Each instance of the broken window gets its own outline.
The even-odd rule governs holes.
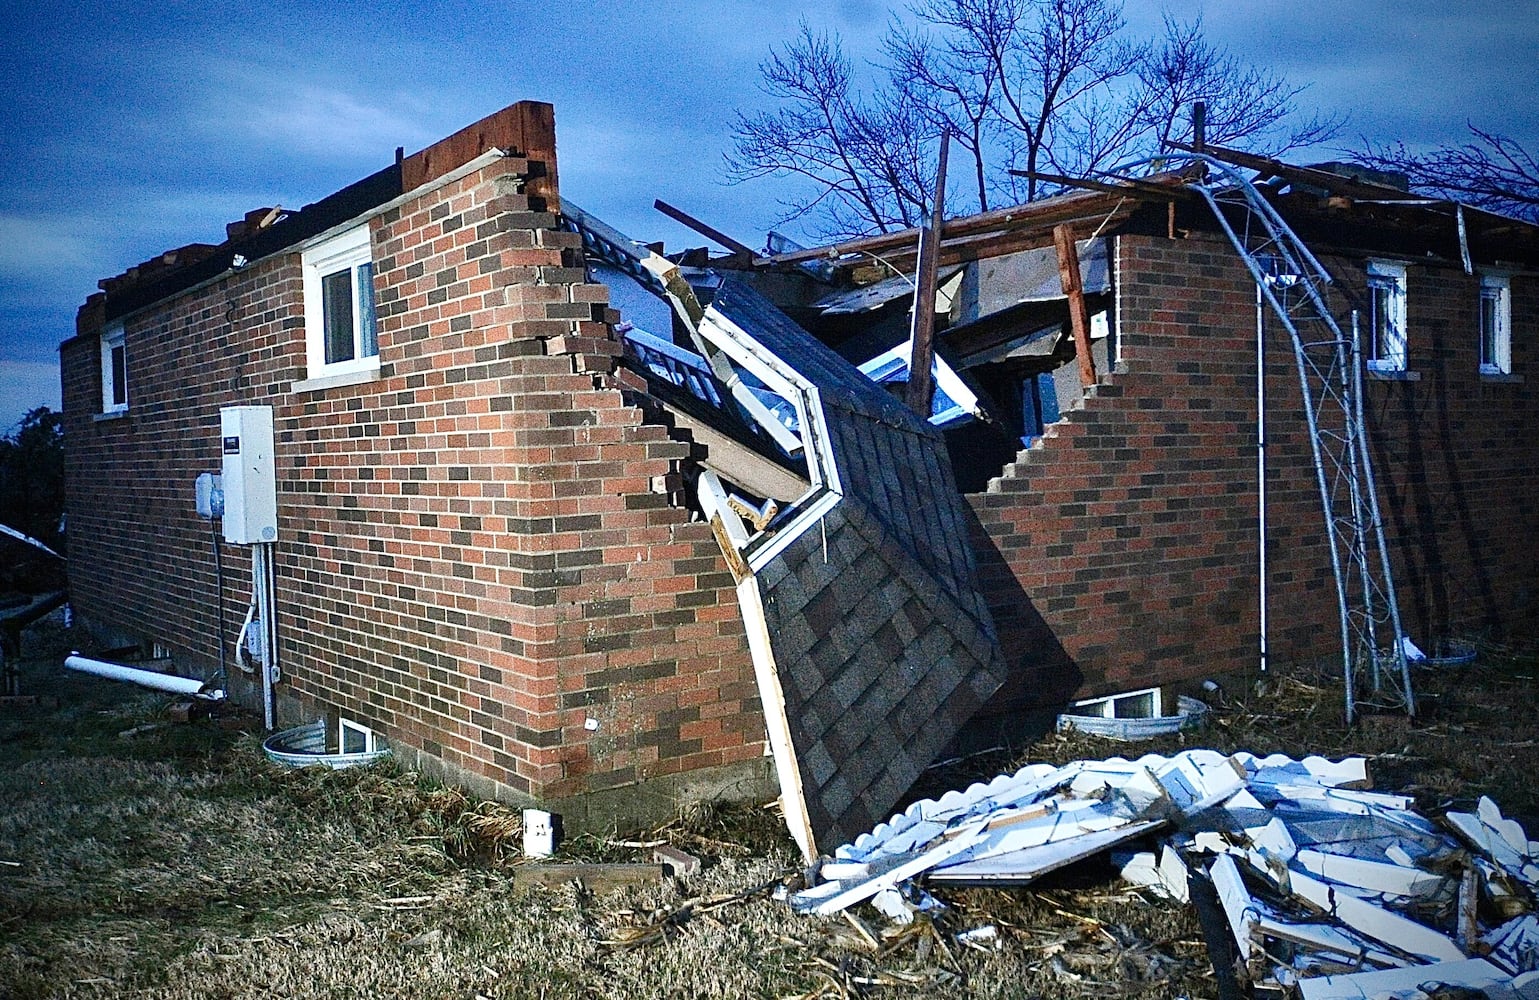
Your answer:
[[[968,419],[975,415],[979,404],[976,396],[939,355],[932,355],[932,375],[935,383],[929,420],[932,425],[943,427]],[[912,341],[898,345],[858,366],[860,371],[879,384],[907,383],[909,379],[909,362],[912,355]]]
[[[1367,283],[1369,302],[1369,321],[1363,348],[1369,369],[1383,371],[1404,371],[1407,367],[1406,296],[1407,281],[1405,264],[1384,261],[1370,261],[1367,266]]]
[[[1503,274],[1486,273],[1481,275],[1479,306],[1479,369],[1482,374],[1506,375],[1511,373],[1511,349],[1510,330],[1511,316],[1510,293],[1510,278]]]

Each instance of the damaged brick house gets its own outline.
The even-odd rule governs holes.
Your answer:
[[[577,826],[669,813],[682,798],[781,791],[793,832],[808,853],[869,828],[969,723],[1013,726],[1024,709],[1174,684],[1254,663],[1257,645],[1255,284],[1196,205],[1148,190],[1086,192],[945,225],[935,410],[925,422],[878,384],[898,376],[911,293],[883,267],[913,270],[915,233],[842,248],[666,259],[616,233],[560,196],[551,107],[525,101],[301,210],[250,212],[221,244],[184,247],[103,282],[61,350],[69,461],[71,599],[94,627],[171,650],[184,671],[212,673],[240,618],[219,629],[219,598],[241,605],[249,548],[225,544],[221,595],[206,522],[192,509],[193,478],[221,468],[221,409],[271,406],[277,509],[273,561],[278,717],[373,734],[491,795],[552,803]],[[1533,430],[1534,227],[1472,212],[1461,228],[1441,206],[1352,197],[1282,177],[1275,196],[1340,277],[1342,307],[1365,301],[1387,335],[1371,365],[1370,418],[1408,632],[1421,639],[1471,627],[1520,639],[1535,588],[1534,515],[1522,501]],[[1268,412],[1271,643],[1277,659],[1330,657],[1332,601],[1307,445],[1286,405]],[[1072,227],[1092,347],[1073,347],[1053,230]],[[1290,358],[1277,348],[1267,362],[1273,399],[1296,399]],[[253,698],[263,681],[230,668],[230,689]],[[1098,376],[1081,390],[1081,360]]]

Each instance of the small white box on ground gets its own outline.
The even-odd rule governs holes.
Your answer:
[[[546,811],[535,809],[524,809],[523,814],[524,831],[523,836],[523,851],[527,857],[549,857],[554,853],[557,837],[556,829],[557,817]]]

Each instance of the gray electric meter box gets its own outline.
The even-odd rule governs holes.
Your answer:
[[[277,537],[276,481],[274,450],[273,411],[271,406],[238,406],[221,408],[222,483],[224,495],[223,533],[226,541],[235,544],[273,543]]]

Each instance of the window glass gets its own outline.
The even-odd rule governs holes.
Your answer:
[[[1403,265],[1390,262],[1371,261],[1368,266],[1367,287],[1369,302],[1367,329],[1363,333],[1362,347],[1369,367],[1380,370],[1404,370],[1407,363],[1406,302],[1406,271]]]
[[[355,358],[354,341],[352,271],[349,269],[325,275],[322,279],[323,315],[325,346],[325,358],[327,365]]]
[[[355,267],[358,308],[359,357],[374,357],[378,355],[378,346],[375,322],[375,311],[372,262],[364,262]]]
[[[1482,275],[1481,280],[1479,308],[1479,361],[1480,371],[1487,374],[1509,374],[1511,370],[1510,319],[1510,281],[1505,275]]]
[[[307,363],[310,378],[377,374],[379,349],[375,323],[374,270],[368,225],[359,225],[305,249],[302,260]]]
[[[111,347],[110,352],[111,377],[110,398],[113,406],[123,406],[126,402],[126,352],[124,346],[120,343]]]

